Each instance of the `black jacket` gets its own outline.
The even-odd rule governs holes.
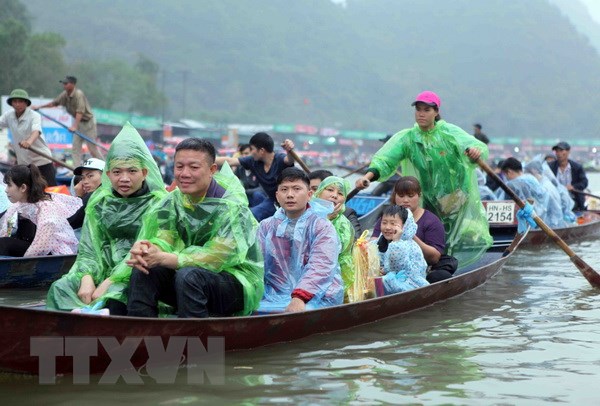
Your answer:
[[[588,186],[588,180],[584,171],[583,166],[576,162],[569,159],[568,161],[571,167],[571,177],[572,179],[571,184],[574,189],[582,191]],[[585,210],[585,195],[578,193],[570,193],[575,202],[574,210]],[[554,161],[548,165],[556,176],[558,169],[558,161]]]

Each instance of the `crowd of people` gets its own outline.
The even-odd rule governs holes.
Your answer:
[[[17,88],[8,100],[15,111],[0,117],[0,125],[16,126],[15,141],[23,151],[17,157],[19,164],[11,168],[2,180],[9,203],[0,200],[0,256],[78,254],[72,269],[52,284],[47,297],[47,308],[64,311],[105,308],[110,314],[146,317],[174,314],[180,317],[202,317],[302,311],[341,304],[355,299],[347,294],[359,273],[352,253],[363,231],[355,211],[345,205],[352,186],[348,181],[323,169],[308,173],[295,167],[292,140],[282,142],[285,153],[276,152],[273,138],[264,132],[256,133],[234,158],[217,156],[214,146],[205,139],[188,138],[177,145],[173,163],[174,190],[168,192],[157,164],[135,127],[127,124],[113,141],[104,161],[100,155],[89,158],[73,171],[82,180],[72,187],[73,196],[45,191],[54,173],[27,151],[31,145],[46,146],[38,120],[27,94]],[[488,158],[487,137],[482,133],[474,136],[441,119],[441,99],[428,90],[418,95],[413,103],[416,124],[389,137],[354,186],[361,191],[373,181],[384,181],[395,175],[399,165],[402,172],[392,186],[390,202],[375,225],[370,242],[379,256],[379,273],[386,294],[402,292],[451,278],[459,266],[475,263],[493,242],[479,189],[485,185],[492,198],[501,198],[497,186],[478,180],[476,160]],[[585,174],[578,164],[568,159],[570,146],[563,141],[555,146],[556,162],[549,164],[542,159],[524,165],[512,157],[498,164],[498,172],[523,199],[534,199],[535,212],[555,227],[574,221],[574,211],[584,207],[568,195],[588,186]],[[75,118],[74,130],[95,125],[84,97],[75,87],[76,79],[69,76],[63,81],[66,91],[46,106],[66,104]]]

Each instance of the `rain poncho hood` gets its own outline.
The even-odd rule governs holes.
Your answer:
[[[354,282],[354,270],[352,252],[355,231],[352,224],[344,214],[346,204],[342,204],[337,216],[331,220],[336,231],[342,247],[338,260],[340,264],[341,271],[345,292]],[[350,183],[345,179],[335,176],[331,176],[324,179],[320,184],[312,200],[313,203],[320,199],[321,193],[328,187],[332,185],[342,192],[345,199],[351,188]]]
[[[496,196],[492,190],[486,185],[486,178],[484,172],[479,168],[476,169],[477,177],[477,181],[481,200],[496,200]]]
[[[545,192],[543,202],[545,206],[545,215],[543,219],[546,224],[553,228],[564,227],[568,224],[564,220],[563,211],[561,205],[561,198],[558,190],[546,176],[545,176],[542,162],[534,160],[524,165],[524,172],[533,175],[538,181]]]
[[[297,288],[314,295],[306,305],[307,310],[341,304],[343,300],[343,285],[338,258],[341,248],[337,234],[331,222],[310,207],[299,218],[291,220],[287,217],[283,208],[278,209],[275,215],[261,222],[259,228],[259,238],[265,258],[265,292],[259,310],[263,312],[282,312],[290,302],[292,292]]]
[[[537,215],[546,223],[550,226],[547,222],[547,194],[546,190],[534,176],[528,173],[525,173],[511,180],[508,180],[504,183],[516,193],[519,198],[525,202],[528,199],[534,199],[533,207]],[[508,198],[505,192],[500,188],[497,193],[499,200],[507,200]]]
[[[480,199],[475,170],[476,166],[465,154],[465,150],[470,147],[477,147],[481,152],[481,160],[487,160],[488,150],[486,145],[458,127],[440,119],[432,130],[424,131],[416,124],[411,128],[398,132],[374,155],[370,167],[378,175],[380,181],[384,181],[394,174],[398,165],[401,164],[403,176],[415,176],[421,182],[423,206],[438,216],[445,225],[447,253],[456,257],[461,267],[475,262],[492,244],[487,218]]]
[[[413,239],[416,234],[418,227],[410,210],[407,210],[408,216],[406,221],[403,226],[403,231],[400,240],[389,242],[386,253],[380,253],[384,274],[383,279],[385,293],[390,294],[405,291],[430,284],[425,280],[427,265],[421,249]]]
[[[572,209],[574,208],[575,203],[566,187],[559,182],[542,155],[538,155],[533,158],[533,160],[525,166],[525,170],[534,174],[542,174],[545,179],[543,184],[548,190],[552,187],[557,190],[564,221],[565,221],[566,225],[576,222],[576,216]]]
[[[83,276],[90,275],[93,279],[96,287],[108,277],[113,282],[105,295],[91,304],[111,298],[126,303],[125,289],[128,285],[132,269],[125,262],[129,257],[129,250],[136,240],[141,227],[143,214],[167,193],[165,189],[159,169],[142,138],[132,125],[127,123],[113,141],[106,157],[107,165],[102,175],[102,184],[91,196],[86,207],[84,220],[77,259],[69,273],[54,283],[48,292],[47,305],[51,309],[69,310],[84,307],[85,303],[81,302],[77,295]],[[132,196],[125,198],[115,195],[106,171],[115,166],[110,164],[126,159],[129,163],[136,162],[140,167],[149,170],[142,189]]]
[[[247,315],[256,310],[263,293],[263,258],[257,237],[258,225],[248,206],[248,202],[244,188],[226,163],[219,172],[215,173],[213,179],[227,192],[220,198],[206,197],[199,202],[195,203],[178,189],[166,196],[145,215],[139,239],[149,240],[164,252],[176,254],[178,258],[178,269],[186,267],[200,267],[213,272],[229,272],[243,285],[244,295],[244,310],[238,315]]]

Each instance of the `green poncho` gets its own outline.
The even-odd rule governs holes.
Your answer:
[[[142,216],[150,207],[167,193],[159,170],[145,143],[134,127],[127,123],[114,140],[106,157],[107,165],[105,171],[112,169],[117,164],[125,163],[140,168],[146,168],[148,172],[145,183],[148,192],[140,196],[124,198],[115,195],[106,172],[102,173],[102,184],[93,194],[88,201],[76,262],[67,274],[53,284],[48,292],[47,307],[51,309],[70,310],[86,306],[77,295],[83,276],[91,275],[97,288],[107,277],[113,282],[105,295],[97,300],[102,301],[111,298],[126,302],[126,297],[123,291],[128,285],[132,269],[124,263],[129,257],[129,251],[136,239],[142,223]]]
[[[460,266],[469,265],[479,258],[492,243],[487,220],[483,206],[480,200],[475,169],[476,165],[465,154],[465,150],[470,147],[477,147],[481,152],[481,159],[487,159],[488,150],[486,145],[456,126],[440,120],[431,131],[423,132],[417,124],[412,128],[403,130],[394,135],[373,157],[370,167],[384,181],[394,173],[398,165],[402,164],[402,174],[406,176],[413,175],[419,179],[423,193],[422,200],[423,206],[436,214],[445,225],[447,253],[458,258]]]
[[[246,315],[257,309],[264,290],[264,278],[263,257],[257,237],[258,224],[248,207],[248,203],[244,188],[227,163],[214,177],[215,181],[227,191],[222,198],[204,198],[200,203],[193,203],[178,188],[165,197],[144,216],[140,239],[149,240],[165,252],[178,254],[178,269],[186,267],[200,267],[215,272],[229,272],[242,284],[244,291],[244,309],[239,315]]]
[[[346,292],[348,288],[352,286],[354,282],[354,269],[352,255],[352,249],[354,241],[354,235],[355,231],[351,223],[344,215],[345,205],[343,204],[337,216],[331,221],[338,235],[342,248],[338,258],[341,270],[342,277],[344,285],[344,291]],[[331,176],[324,179],[320,184],[314,195],[315,198],[319,198],[321,194],[327,187],[332,185],[342,192],[345,198],[351,189],[350,183],[341,177]]]

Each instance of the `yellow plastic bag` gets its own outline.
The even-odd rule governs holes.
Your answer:
[[[373,282],[373,278],[378,277],[380,273],[380,262],[379,253],[376,244],[369,243],[369,230],[365,230],[361,236],[356,240],[352,255],[355,272],[355,279],[353,285],[348,288],[348,300],[350,303],[364,300],[370,298],[375,297],[375,287]]]

